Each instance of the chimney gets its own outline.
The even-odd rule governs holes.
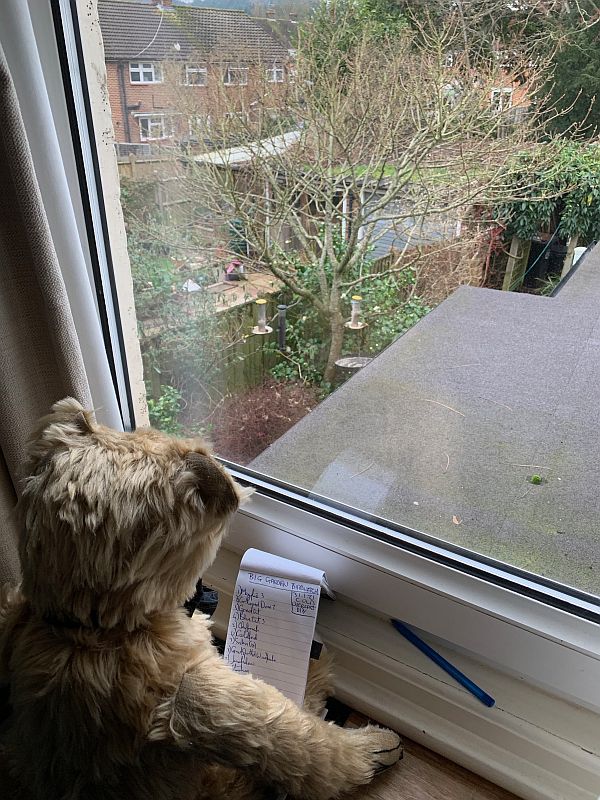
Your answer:
[[[266,18],[274,20],[276,17],[275,10],[273,7],[269,7],[266,11]]]
[[[298,21],[298,12],[293,11],[289,11],[289,20],[292,22],[297,23]]]
[[[172,8],[172,0],[151,0],[152,5],[156,6],[160,10]]]

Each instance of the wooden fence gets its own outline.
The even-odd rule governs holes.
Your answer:
[[[225,393],[229,394],[240,393],[261,383],[268,375],[270,370],[277,362],[277,358],[275,346],[276,340],[276,331],[272,333],[263,335],[250,334],[229,348],[226,354],[220,377]]]

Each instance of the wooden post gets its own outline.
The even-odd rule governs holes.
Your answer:
[[[573,264],[574,252],[578,244],[578,234],[574,234],[568,240],[566,253],[561,274],[561,279],[567,275],[571,269]]]
[[[134,154],[130,152],[129,156],[129,160],[131,175],[131,179],[135,179],[136,177],[136,158]]]
[[[513,236],[511,243],[507,265],[502,287],[502,291],[509,291],[518,289],[522,284],[524,278],[532,242],[516,236]]]

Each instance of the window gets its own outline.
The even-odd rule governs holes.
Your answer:
[[[362,138],[352,138],[353,161],[339,157],[322,171],[317,157],[324,153],[309,105],[314,99],[307,91],[297,107],[290,99],[280,115],[257,111],[257,135],[250,143],[228,140],[220,129],[210,140],[151,162],[157,193],[144,192],[144,209],[123,207],[129,231],[141,348],[148,396],[153,402],[152,422],[174,432],[206,434],[239,477],[259,487],[252,511],[235,520],[230,545],[235,552],[252,545],[326,565],[342,594],[382,615],[403,615],[407,621],[530,680],[597,708],[599,587],[597,575],[595,463],[588,432],[596,397],[595,362],[583,353],[578,373],[569,370],[586,338],[573,336],[573,324],[595,305],[575,307],[577,291],[552,299],[479,288],[482,264],[471,254],[477,275],[468,272],[469,259],[454,262],[456,242],[448,247],[445,221],[427,210],[442,182],[444,206],[466,185],[446,180],[455,150],[446,148],[429,167],[434,180],[393,185],[400,171],[372,157],[379,137],[387,146],[406,131],[389,116],[378,126],[377,105]],[[345,197],[346,241],[363,243],[364,253],[340,286],[340,324],[333,335],[322,300],[344,256],[339,196]],[[332,220],[324,276],[312,269],[324,219]],[[268,299],[268,333],[255,332],[255,298]],[[489,107],[498,85],[481,83],[481,125],[489,125]],[[165,133],[165,114],[140,116],[140,131]],[[461,248],[471,228],[481,235],[481,217],[471,206],[462,227]],[[418,271],[404,266],[403,256],[417,257],[415,244],[433,255]],[[407,87],[380,72],[385,102]],[[599,251],[590,253],[576,275],[592,282]],[[225,84],[247,83],[247,68],[231,67],[225,72]],[[152,242],[135,236],[135,220],[152,219]],[[441,257],[455,284],[441,289],[436,265]],[[221,92],[219,114],[235,114],[231,92]],[[424,102],[414,110],[420,125],[431,125]],[[189,279],[201,288],[191,296],[182,289]],[[467,153],[478,128],[473,125],[463,145]],[[332,339],[341,340],[341,350],[331,352]],[[276,92],[265,99],[272,110]],[[106,200],[118,196],[111,185]],[[349,124],[346,104],[342,124]]]
[[[145,115],[137,115],[140,133],[140,140],[145,141],[157,140],[169,138],[173,135],[169,122],[164,114],[149,114]]]
[[[496,113],[500,113],[509,109],[512,107],[513,99],[513,89],[509,87],[504,88],[493,88],[491,94],[491,108]]]
[[[160,83],[163,81],[161,65],[151,62],[130,62],[129,66],[130,82],[143,84]]]
[[[224,119],[233,122],[238,122],[245,125],[249,123],[250,117],[249,113],[245,111],[235,111],[231,112],[225,112]]]
[[[279,65],[274,65],[266,70],[266,78],[267,82],[274,83],[280,83],[284,81],[284,71],[283,66]]]
[[[190,86],[206,86],[208,82],[208,75],[206,67],[195,65],[185,65],[184,84]]]
[[[203,116],[201,115],[194,115],[189,117],[188,122],[188,130],[190,137],[202,138],[210,131],[212,124],[212,120],[210,115]]]
[[[224,74],[224,85],[247,85],[248,81],[249,67],[227,67]]]

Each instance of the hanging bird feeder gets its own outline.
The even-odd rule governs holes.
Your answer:
[[[345,323],[345,327],[354,330],[361,330],[368,326],[368,324],[360,320],[362,296],[358,295],[354,295],[351,299],[351,319]]]
[[[273,328],[266,324],[266,319],[267,299],[258,299],[256,302],[258,316],[256,325],[252,328],[252,334],[263,335],[272,333]]]

